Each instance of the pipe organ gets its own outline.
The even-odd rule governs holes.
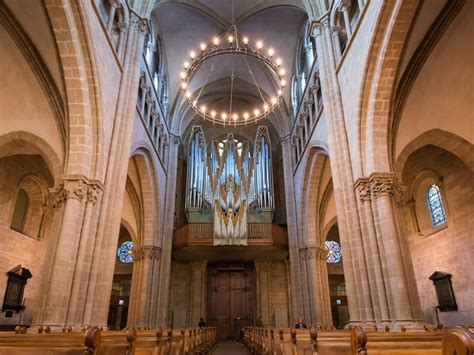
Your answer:
[[[271,222],[274,209],[273,182],[271,156],[271,147],[267,126],[258,127],[253,149],[247,141],[240,141],[230,132],[226,138],[219,141],[212,141],[208,146],[201,126],[194,126],[189,141],[187,158],[186,209],[189,223],[213,223],[213,233],[214,245],[247,245],[247,234],[249,217],[254,221]]]

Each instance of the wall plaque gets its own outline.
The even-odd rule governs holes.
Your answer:
[[[455,298],[454,289],[453,291],[452,284],[451,280],[452,274],[435,271],[428,279],[432,280],[435,287],[438,301],[438,305],[436,308],[443,312],[446,311],[457,311],[458,307]]]

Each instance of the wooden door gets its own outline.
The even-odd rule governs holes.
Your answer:
[[[246,267],[239,270],[222,268],[210,266],[208,269],[208,296],[207,321],[209,325],[217,327],[218,336],[220,340],[227,340],[233,338],[233,328],[234,318],[240,314],[243,326],[249,326],[254,324],[255,295],[254,294],[254,273],[252,267]]]

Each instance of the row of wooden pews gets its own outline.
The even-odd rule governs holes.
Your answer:
[[[265,355],[297,355],[301,354],[332,355],[474,355],[474,328],[464,326],[462,327],[425,329],[425,331],[417,332],[397,332],[370,330],[365,330],[359,326],[349,330],[299,329],[244,328],[244,344],[248,347],[252,354]]]
[[[47,328],[40,328],[37,333],[26,333],[23,329],[19,329],[15,332],[0,332],[0,355],[54,355],[58,354],[65,355],[166,355],[202,355],[209,354],[217,343],[217,332],[215,328],[195,328],[173,329],[143,330],[132,329],[120,331],[102,331],[96,327],[90,327],[81,331],[74,332],[71,328],[65,329],[61,332],[52,332]]]

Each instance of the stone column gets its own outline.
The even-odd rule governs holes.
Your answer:
[[[309,246],[305,248],[308,285],[309,289],[310,305],[311,312],[310,317],[306,320],[313,326],[329,327],[332,326],[332,319],[329,286],[326,263],[327,252],[324,247]]]
[[[381,259],[382,255],[379,246],[381,242],[378,237],[375,227],[375,223],[372,208],[370,188],[370,184],[368,179],[358,179],[354,185],[359,197],[364,243],[367,249],[367,262],[369,274],[369,284],[372,302],[374,306],[374,317],[377,324],[382,329],[390,323],[390,316],[388,306],[388,297],[386,288],[384,283],[385,277]]]
[[[172,248],[174,224],[175,202],[178,157],[178,153],[180,140],[178,136],[171,134],[170,144],[169,144],[165,166],[167,166],[167,177],[165,203],[166,208],[162,225],[162,253],[160,277],[160,284],[157,301],[156,314],[156,325],[161,327],[168,326],[169,297],[170,295],[170,282],[171,266]]]
[[[256,296],[259,300],[259,308],[257,311],[257,318],[260,317],[264,326],[272,326],[271,311],[272,311],[271,304],[272,306],[271,297],[271,286],[270,273],[271,261],[265,260],[255,260],[255,265],[257,288],[258,292]]]
[[[299,259],[298,250],[298,234],[297,221],[296,206],[293,175],[293,170],[291,160],[291,151],[290,136],[288,136],[281,140],[283,161],[284,185],[285,189],[288,231],[289,256],[290,262],[290,273],[293,290],[301,290],[302,286],[301,284]],[[291,300],[291,307],[293,315],[301,314],[303,310],[301,294],[298,292],[293,292]]]
[[[132,281],[134,286],[131,291],[129,316],[127,320],[127,327],[134,327],[149,328],[154,327],[153,306],[156,301],[153,296],[154,287],[154,280],[155,276],[159,271],[159,262],[161,258],[161,248],[151,245],[146,245],[142,246],[137,246],[134,252],[134,259]]]
[[[207,300],[207,260],[200,260],[198,261],[193,261],[190,263],[191,267],[191,281],[190,304],[190,312],[191,314],[188,326],[193,327],[197,326],[200,318],[206,318]]]
[[[44,296],[33,323],[37,325],[47,325],[55,330],[59,330],[66,324],[73,282],[77,281],[76,272],[76,262],[79,246],[81,230],[83,223],[87,186],[87,178],[80,176],[64,176],[62,184],[52,200],[52,207],[56,209],[55,218],[56,227],[54,235],[49,241],[47,261],[45,268],[45,275],[44,282],[40,294]]]
[[[96,325],[106,327],[113,279],[117,243],[119,234],[121,214],[121,208],[124,195],[133,129],[133,119],[135,115],[137,96],[137,89],[140,78],[140,69],[144,39],[148,29],[146,20],[139,18],[134,18],[131,24],[126,43],[126,47],[123,65],[123,76],[121,81],[110,147],[110,151],[115,153],[110,155],[107,162],[107,171],[105,175],[104,192],[101,202],[97,231],[94,242],[94,252],[85,305],[83,320],[84,325]]]
[[[401,233],[397,223],[398,212],[397,211],[397,200],[401,200],[402,189],[394,177],[394,173],[373,173],[369,178],[371,195],[375,212],[375,223],[381,236],[380,243],[383,267],[386,271],[385,275],[385,283],[388,291],[389,299],[389,310],[393,329],[398,330],[402,327],[413,329],[421,329],[421,318],[417,288],[411,267],[404,267],[407,263],[411,265],[411,260],[405,250],[407,241]]]

